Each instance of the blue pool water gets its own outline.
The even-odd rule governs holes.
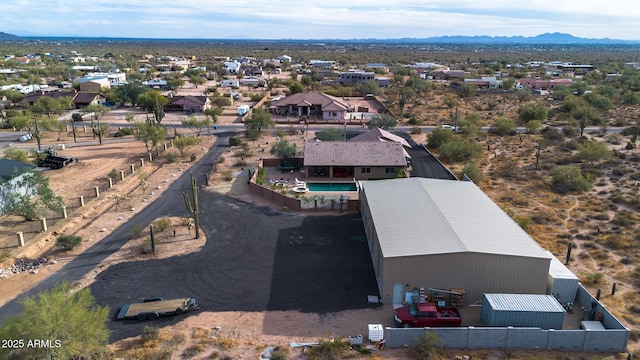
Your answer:
[[[355,183],[307,183],[307,188],[312,192],[329,192],[336,191],[334,192],[356,191],[357,189]]]

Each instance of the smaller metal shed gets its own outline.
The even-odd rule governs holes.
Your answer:
[[[547,287],[547,294],[553,295],[560,303],[574,302],[576,297],[577,292],[579,285],[579,278],[574,274],[559,260],[552,254],[547,251],[551,258]]]
[[[561,304],[551,295],[527,294],[484,294],[482,305],[481,316],[482,322],[486,326],[538,327],[542,329],[562,329],[565,311]]]

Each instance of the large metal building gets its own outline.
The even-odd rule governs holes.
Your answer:
[[[546,294],[551,257],[499,207],[472,182],[419,178],[363,181],[359,197],[362,216],[382,301],[386,303],[400,303],[404,293],[414,288],[465,289],[465,304],[481,301],[484,293],[505,293]]]

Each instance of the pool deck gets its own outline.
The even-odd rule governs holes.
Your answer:
[[[306,178],[304,173],[299,170],[282,172],[279,168],[273,167],[266,167],[267,173],[265,183],[269,183],[270,180],[285,184],[284,187],[289,190],[293,190],[296,186],[296,178],[300,181],[314,183],[330,182],[333,183],[353,183],[353,177],[330,178],[329,176],[314,176],[310,175]],[[348,196],[352,200],[358,200],[358,191],[333,191],[325,192],[315,191],[313,192],[308,192],[304,193],[307,197],[311,194],[320,196],[325,195],[332,195],[343,194]]]

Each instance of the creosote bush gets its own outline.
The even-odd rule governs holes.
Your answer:
[[[74,249],[76,247],[81,244],[82,240],[80,236],[68,234],[61,234],[57,239],[55,245],[56,247],[66,251]]]

